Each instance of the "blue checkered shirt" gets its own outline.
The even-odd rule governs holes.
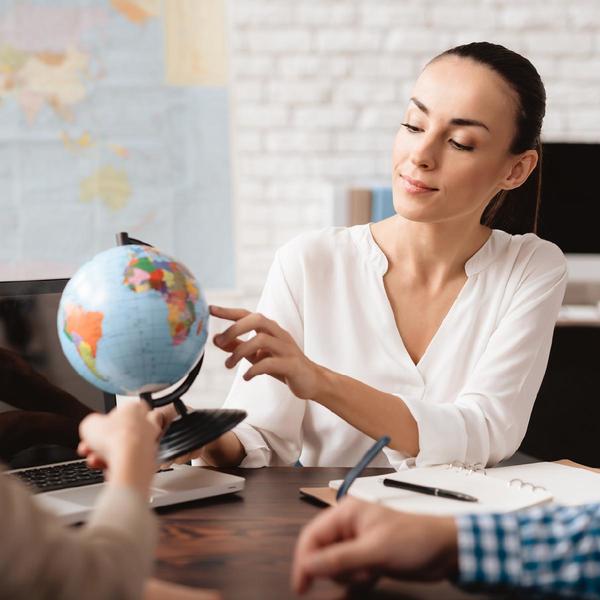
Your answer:
[[[516,513],[462,516],[457,518],[459,553],[459,584],[470,590],[488,588],[517,590],[527,597],[539,594],[566,597],[589,598],[600,598],[600,503],[578,507],[550,506]]]

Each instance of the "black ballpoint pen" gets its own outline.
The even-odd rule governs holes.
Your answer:
[[[471,502],[478,502],[478,499],[467,494],[439,488],[426,486],[410,483],[388,478],[384,478],[383,483],[385,486],[398,488],[425,494],[462,501]]]

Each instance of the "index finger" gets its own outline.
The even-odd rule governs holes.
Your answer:
[[[237,321],[242,318],[250,314],[249,310],[238,308],[227,308],[214,305],[210,305],[209,308],[210,314],[216,317],[224,319],[233,321]]]
[[[298,593],[304,593],[309,587],[313,578],[306,573],[305,565],[310,556],[314,551],[344,539],[349,535],[347,523],[347,511],[341,504],[324,511],[306,526],[300,533],[295,549],[292,570],[292,587]]]

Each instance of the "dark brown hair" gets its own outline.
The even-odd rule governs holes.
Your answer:
[[[447,56],[459,56],[487,66],[503,78],[516,94],[517,100],[516,134],[510,147],[510,152],[515,155],[534,148],[539,154],[538,164],[526,181],[518,188],[511,190],[501,190],[489,203],[482,214],[481,223],[488,226],[504,229],[512,233],[537,232],[541,195],[542,149],[540,139],[540,134],[546,106],[546,95],[544,85],[539,74],[531,62],[523,56],[500,45],[487,42],[474,42],[452,48],[435,57],[431,62]]]

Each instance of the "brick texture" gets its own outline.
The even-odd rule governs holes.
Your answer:
[[[600,141],[600,3],[594,0],[260,0],[230,1],[230,37],[232,77],[235,213],[237,286],[235,292],[209,292],[210,302],[254,308],[276,247],[302,231],[335,224],[335,203],[348,187],[366,180],[387,180],[390,150],[412,83],[425,63],[438,52],[461,42],[484,40],[501,43],[526,54],[538,68],[546,84],[549,101],[544,133],[548,140]],[[209,344],[205,367],[188,401],[195,405],[218,406],[224,399],[233,376],[223,365],[224,355]],[[214,330],[224,325],[213,321]]]

